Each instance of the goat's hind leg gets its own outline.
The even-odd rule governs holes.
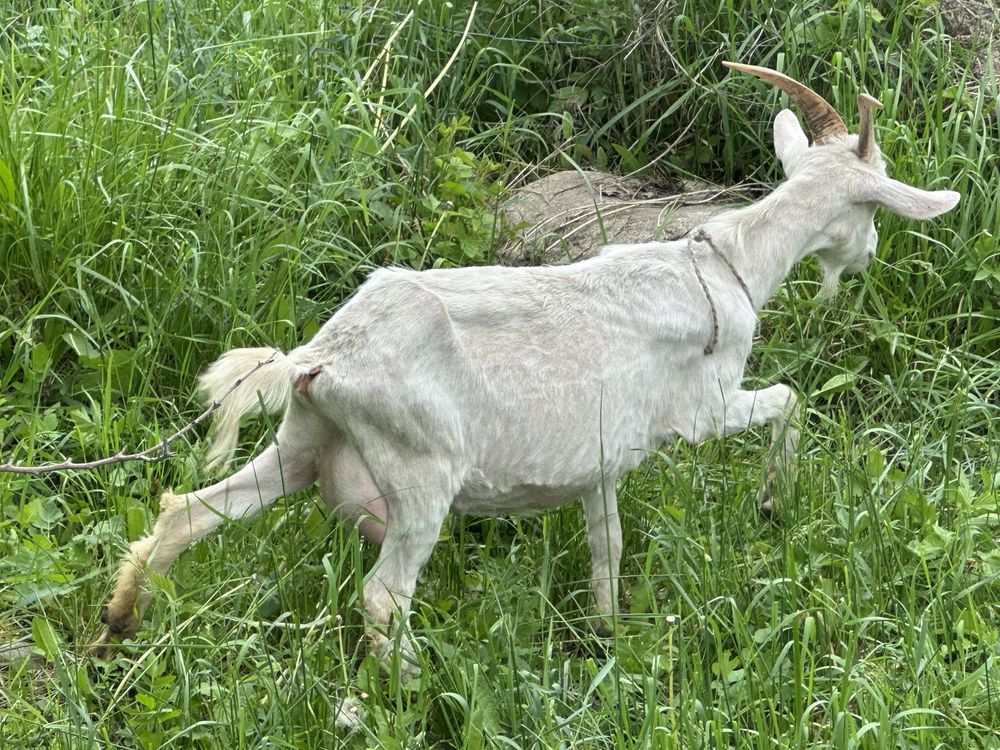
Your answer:
[[[455,490],[444,481],[437,481],[435,467],[427,467],[427,471],[412,470],[386,477],[387,472],[378,473],[380,480],[384,480],[388,507],[388,520],[379,556],[364,586],[364,607],[368,621],[367,634],[372,651],[384,662],[390,659],[394,640],[398,639],[401,675],[412,678],[420,673],[412,643],[407,631],[407,620],[419,572],[427,561],[437,541],[443,523],[449,511]]]
[[[205,536],[226,520],[248,517],[267,507],[284,495],[306,487],[317,478],[313,450],[294,450],[294,445],[283,444],[281,452],[275,443],[230,477],[206,488],[181,495],[165,492],[161,497],[161,509],[152,533],[132,544],[121,565],[113,594],[102,617],[106,627],[97,641],[98,645],[134,635],[151,596],[146,588],[148,570],[163,574],[180,554],[192,544]]]

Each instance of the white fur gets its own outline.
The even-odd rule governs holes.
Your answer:
[[[677,435],[693,443],[766,423],[773,426],[779,469],[791,460],[797,433],[788,423],[797,399],[782,383],[756,391],[740,389],[758,314],[712,244],[733,263],[757,307],[762,306],[800,258],[817,253],[832,288],[841,274],[865,268],[875,251],[874,210],[879,203],[903,215],[926,218],[949,209],[958,201],[957,193],[922,191],[887,179],[877,147],[866,162],[855,154],[856,136],[811,148],[796,119],[786,110],[775,121],[775,145],[789,179],[758,203],[717,215],[702,227],[712,242],[674,241],[610,247],[597,257],[562,267],[378,270],[310,341],[255,374],[220,411],[212,457],[223,460],[232,452],[240,417],[259,406],[288,407],[275,444],[227,480],[176,499],[189,509],[155,531],[163,553],[144,552],[143,560],[162,572],[183,547],[218,525],[220,515],[246,515],[318,479],[325,498],[368,536],[385,543],[363,593],[377,649],[386,652],[391,618],[405,619],[419,570],[429,556],[448,512],[490,515],[537,511],[584,497],[598,608],[602,616],[614,613],[621,543],[614,481],[641,461],[647,451]],[[236,350],[216,362],[200,381],[207,398],[216,398],[271,350]],[[713,331],[710,303],[695,274],[693,253],[717,312],[718,338],[712,354],[704,353]],[[404,657],[413,652],[402,634]]]
[[[210,468],[229,461],[237,444],[240,416],[256,412],[262,402],[269,413],[283,411],[289,399],[292,384],[288,361],[281,352],[267,348],[243,349],[232,350],[222,355],[199,379],[199,390],[204,400],[209,403],[222,399],[213,424],[213,444],[206,457],[206,466]],[[270,372],[252,371],[255,366],[272,358],[276,361]],[[226,395],[239,377],[249,374],[241,387]],[[282,373],[282,377],[277,376],[278,371]]]

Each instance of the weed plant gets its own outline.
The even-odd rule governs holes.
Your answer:
[[[450,519],[418,588],[412,625],[422,645],[423,675],[413,691],[364,656],[357,604],[373,551],[331,519],[314,491],[300,493],[257,519],[233,522],[183,556],[157,590],[142,632],[107,661],[86,655],[120,555],[153,521],[158,492],[204,484],[201,438],[191,438],[169,461],[34,478],[0,473],[0,643],[0,745],[6,747],[275,748],[1000,748],[1000,425],[997,308],[1000,286],[997,76],[971,77],[971,52],[945,35],[933,2],[700,0],[510,3],[235,0],[0,0],[0,462],[39,463],[65,457],[88,459],[153,445],[200,411],[192,392],[198,371],[231,346],[292,346],[310,336],[374,266],[396,263],[418,268],[488,263],[506,231],[494,218],[505,185],[557,168],[598,168],[638,174],[772,185],[781,178],[768,131],[783,97],[752,78],[726,75],[722,58],[771,65],[814,85],[853,123],[853,98],[865,89],[885,102],[876,128],[893,176],[922,187],[959,190],[958,209],[926,225],[879,213],[880,259],[829,303],[816,303],[817,271],[808,264],[794,273],[763,314],[748,378],[755,385],[786,381],[805,396],[799,472],[777,523],[762,522],[755,512],[768,440],[761,434],[654,452],[620,487],[625,537],[621,607],[609,641],[591,635],[587,552],[581,513],[575,505],[537,517],[489,520]],[[347,695],[364,707],[363,729],[349,736],[333,720]],[[272,428],[249,430],[244,452]]]

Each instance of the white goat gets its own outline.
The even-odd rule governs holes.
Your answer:
[[[274,355],[277,361],[254,372],[220,409],[212,459],[226,461],[235,447],[239,418],[263,404],[286,412],[275,443],[226,480],[184,495],[164,494],[154,532],[131,545],[107,610],[101,643],[134,633],[150,596],[144,589],[147,568],[162,574],[183,550],[229,518],[249,517],[284,495],[318,482],[325,502],[382,550],[363,590],[371,640],[384,656],[395,624],[405,622],[419,571],[429,557],[448,512],[490,516],[538,511],[583,497],[597,608],[602,617],[614,613],[621,546],[615,480],[638,464],[646,451],[678,435],[693,443],[767,423],[773,426],[778,468],[789,463],[797,438],[789,421],[797,400],[783,383],[752,392],[740,388],[759,310],[799,259],[815,253],[825,271],[824,289],[835,289],[839,276],[865,269],[875,254],[877,236],[872,219],[878,205],[907,218],[928,219],[955,207],[960,195],[950,191],[927,192],[889,179],[872,134],[871,97],[859,97],[860,135],[849,135],[837,112],[814,91],[769,69],[729,64],[779,85],[802,109],[815,142],[811,147],[793,112],[782,110],[774,121],[774,143],[788,179],[762,201],[712,217],[690,239],[610,247],[593,259],[562,267],[514,268],[490,267],[422,271],[378,269],[310,342],[285,355],[265,349],[238,349],[223,355],[201,379],[205,397],[215,400],[258,362]],[[399,639],[405,656],[413,656],[405,631]]]

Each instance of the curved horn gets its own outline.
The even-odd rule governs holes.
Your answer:
[[[762,78],[784,91],[801,110],[805,118],[807,126],[816,144],[822,144],[834,137],[848,134],[847,129],[842,119],[834,109],[824,98],[808,87],[783,74],[768,68],[724,61],[723,65],[732,69]]]
[[[873,120],[873,110],[884,108],[880,102],[867,94],[860,94],[857,100],[860,126],[857,150],[858,156],[862,159],[867,159],[874,139]]]

